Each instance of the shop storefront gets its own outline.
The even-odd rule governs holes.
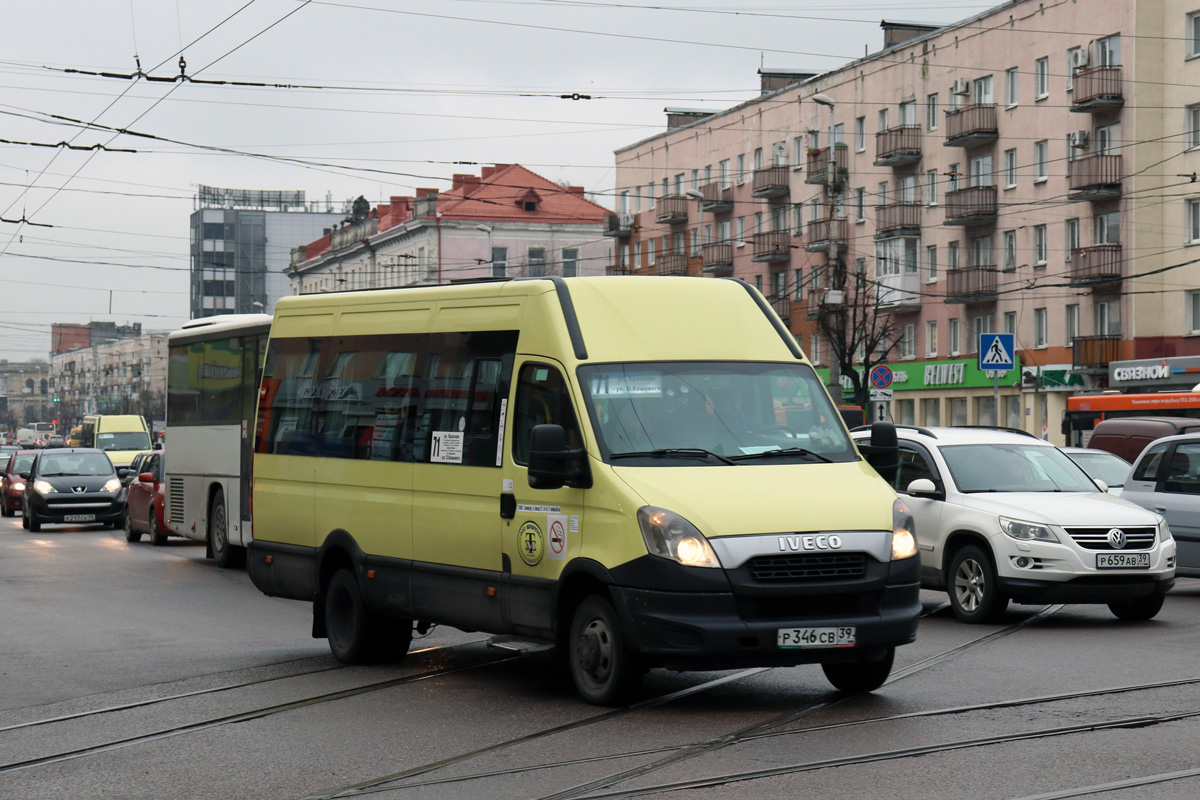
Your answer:
[[[1126,393],[1148,393],[1170,391],[1192,391],[1200,382],[1200,355],[1167,358],[1118,361],[1109,363],[1109,388]]]

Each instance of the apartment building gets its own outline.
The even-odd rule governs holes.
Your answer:
[[[608,210],[587,199],[583,187],[559,185],[517,164],[501,164],[482,168],[480,175],[455,174],[448,192],[424,187],[411,197],[394,196],[357,219],[347,221],[317,240],[293,249],[289,274],[293,294],[454,282],[481,278],[555,275],[566,276],[603,274],[610,260],[611,242],[602,235]]]
[[[732,275],[759,286],[817,363],[830,360],[820,321],[846,298],[842,289],[857,285],[886,313],[894,336],[892,418],[910,424],[1010,424],[1061,442],[1060,421],[1068,394],[1108,387],[1112,366],[1125,360],[1179,358],[1200,354],[1200,262],[1200,136],[1200,10],[1175,0],[1014,1],[945,27],[883,22],[884,49],[825,74],[761,70],[761,96],[720,113],[669,108],[667,131],[616,151],[617,210],[608,231],[619,243],[610,272]],[[977,344],[983,332],[1015,333],[1018,367],[996,382],[977,368]]]
[[[56,415],[66,426],[77,424],[85,414],[141,414],[151,421],[165,419],[165,401],[167,362],[167,332],[142,331],[138,323],[136,333],[108,339],[94,338],[92,344],[75,349],[52,351],[50,359],[50,388]]]

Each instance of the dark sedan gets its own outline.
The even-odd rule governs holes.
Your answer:
[[[23,499],[23,527],[36,533],[45,523],[74,524],[101,523],[114,528],[123,521],[125,510],[125,490],[113,464],[102,450],[90,448],[45,449],[38,453],[28,474]]]
[[[16,512],[22,509],[25,484],[23,474],[29,471],[36,456],[36,451],[21,450],[12,454],[0,478],[0,516],[15,516]]]

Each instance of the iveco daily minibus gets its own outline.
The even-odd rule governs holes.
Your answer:
[[[737,280],[641,276],[529,279],[282,298],[275,312],[260,390],[253,471],[254,538],[247,557],[250,576],[263,593],[313,602],[314,636],[327,636],[334,656],[347,664],[405,654],[413,632],[437,624],[551,643],[559,648],[581,695],[592,704],[618,704],[630,696],[650,667],[684,670],[820,663],[830,683],[844,691],[873,691],[889,676],[895,647],[913,641],[917,624],[919,572],[909,510],[867,462],[896,466],[895,428],[880,423],[872,440],[857,449],[811,364],[759,292]]]

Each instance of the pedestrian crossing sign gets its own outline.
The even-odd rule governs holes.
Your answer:
[[[1008,333],[981,333],[979,343],[979,361],[978,366],[980,370],[1001,371],[1009,371],[1014,369],[1015,347],[1014,334]]]

